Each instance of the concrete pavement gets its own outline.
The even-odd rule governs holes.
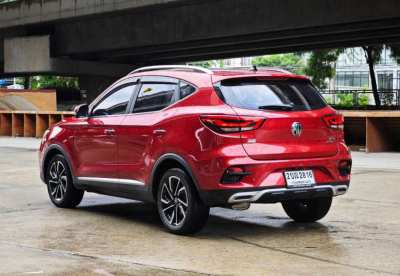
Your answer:
[[[60,209],[53,207],[48,199],[46,190],[39,177],[36,151],[18,148],[2,148],[0,141],[0,275],[196,275],[201,274],[224,275],[400,275],[400,190],[399,186],[400,172],[400,154],[376,154],[354,153],[355,167],[351,189],[347,195],[336,199],[328,216],[318,223],[310,224],[295,224],[288,219],[279,205],[253,205],[248,211],[237,211],[214,208],[208,224],[202,232],[192,237],[177,236],[164,232],[158,219],[155,208],[151,205],[132,201],[92,194],[86,194],[81,205],[75,210]]]
[[[19,138],[11,137],[0,137],[0,148],[12,148],[21,149],[34,150],[38,150],[39,148],[41,139],[34,138],[18,137]]]

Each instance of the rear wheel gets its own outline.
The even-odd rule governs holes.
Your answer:
[[[48,192],[50,198],[54,205],[58,207],[65,208],[72,208],[77,206],[81,201],[83,197],[84,191],[76,189],[73,184],[71,172],[67,162],[63,155],[55,155],[51,160],[47,168],[46,175],[46,180]]]
[[[298,222],[314,222],[323,218],[328,212],[330,208],[332,200],[332,197],[327,197],[325,198],[321,198],[298,200],[291,200],[283,202],[282,201],[282,205],[287,215],[295,221]]]
[[[183,170],[176,168],[167,171],[163,176],[158,186],[157,203],[158,212],[161,220],[165,227],[171,232],[177,234],[192,234],[202,229],[206,223],[209,215],[209,207],[203,204],[198,195],[193,183],[188,175]]]

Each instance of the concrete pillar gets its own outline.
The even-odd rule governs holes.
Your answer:
[[[86,92],[87,97],[86,100],[87,103],[91,103],[96,97],[106,89],[114,82],[119,78],[106,77],[98,76],[82,76],[80,77],[79,78],[79,85],[81,90]]]

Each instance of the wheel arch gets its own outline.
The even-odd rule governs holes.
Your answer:
[[[178,155],[173,153],[169,153],[161,156],[155,163],[151,172],[149,184],[150,184],[150,191],[152,196],[155,201],[156,199],[159,182],[166,171],[172,168],[179,168],[186,172],[193,182],[200,199],[204,202],[202,195],[201,189],[200,189],[196,178],[191,168],[185,159]]]
[[[55,144],[53,144],[48,147],[45,152],[41,166],[41,174],[43,182],[45,182],[45,177],[48,166],[51,159],[55,156],[59,154],[63,156],[65,159],[68,165],[71,172],[74,186],[76,186],[76,181],[74,172],[74,168],[70,160],[69,154],[64,150],[62,146]]]

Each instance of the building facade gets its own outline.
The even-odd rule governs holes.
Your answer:
[[[345,52],[339,56],[336,66],[336,73],[335,78],[330,81],[329,89],[336,90],[370,90],[371,88],[370,74],[364,51],[362,48],[350,48],[345,50]],[[387,90],[400,89],[400,67],[397,63],[391,56],[390,49],[384,48],[381,55],[380,61],[375,66],[375,71],[377,79],[378,89],[381,90]]]

